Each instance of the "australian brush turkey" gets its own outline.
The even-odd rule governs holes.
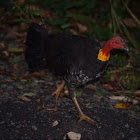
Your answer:
[[[63,77],[64,81],[63,82],[51,96],[56,95],[56,99],[55,101],[56,103],[59,96],[62,98],[62,90],[66,82],[68,84],[69,94],[77,108],[80,117],[80,121],[84,120],[92,124],[93,120],[85,115],[84,114],[80,108],[76,98],[75,89],[81,85],[83,85],[100,77],[106,69],[110,55],[110,51],[113,49],[122,49],[128,51],[128,47],[126,45],[124,41],[121,37],[114,37],[107,41],[103,47],[97,42],[94,40],[84,37],[74,35],[66,34],[49,34],[47,30],[36,23],[32,23],[29,28],[27,34],[25,57],[26,61],[28,64],[30,72],[33,72],[46,67],[56,74]]]

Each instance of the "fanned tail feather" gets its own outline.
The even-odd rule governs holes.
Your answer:
[[[32,23],[29,28],[27,33],[26,44],[25,57],[26,62],[28,63],[29,71],[32,72],[39,70],[45,67],[46,67],[46,62],[41,53],[43,49],[44,45],[45,39],[48,35],[48,34],[47,30],[36,23]]]

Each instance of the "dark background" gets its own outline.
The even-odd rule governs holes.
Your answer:
[[[129,117],[129,115],[133,117],[139,115],[140,111],[140,33],[140,0],[103,0],[47,0],[0,0],[0,110],[1,115],[0,120],[0,134],[1,138],[21,138],[25,139],[32,138],[47,138],[54,139],[59,137],[61,139],[68,132],[72,130],[79,133],[82,133],[82,137],[91,139],[95,136],[95,139],[101,138],[114,139],[131,138],[139,138],[138,122],[136,118]],[[47,70],[30,74],[27,65],[24,60],[24,55],[26,35],[27,30],[31,22],[36,22],[46,28],[49,32],[56,33],[69,33],[77,35],[84,36],[94,39],[102,45],[109,39],[115,36],[121,36],[125,41],[130,50],[127,55],[124,51],[116,50],[112,50],[108,68],[104,75],[97,84],[97,86],[91,85],[88,90],[86,89],[79,89],[76,91],[79,102],[83,111],[97,121],[96,125],[92,127],[84,122],[80,124],[77,122],[76,115],[76,111],[71,101],[66,98],[66,106],[62,106],[62,110],[48,112],[46,111],[42,111],[42,107],[44,104],[51,107],[54,105],[47,103],[50,93],[55,91],[56,81],[60,82],[61,79],[55,77]],[[52,126],[52,122],[58,120],[60,125],[54,129]],[[107,98],[116,96],[122,98],[114,102]],[[129,112],[127,115],[123,114],[125,112]],[[124,102],[122,97],[126,97]],[[123,110],[115,109],[117,108],[121,108]],[[60,107],[61,102],[57,105]],[[133,103],[134,99],[137,103]],[[120,103],[124,103],[122,107]],[[48,132],[45,137],[46,130]],[[108,135],[111,131],[112,135]]]

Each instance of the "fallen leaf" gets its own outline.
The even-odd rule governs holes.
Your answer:
[[[20,24],[20,27],[21,31],[26,31],[28,27],[28,25],[23,22]],[[18,35],[16,32],[16,36],[22,38],[23,38],[23,32],[22,34],[18,33]]]
[[[41,100],[42,99],[39,98],[35,99],[35,101],[40,102]]]
[[[138,102],[138,100],[126,98],[125,96],[110,96],[112,97],[108,97],[113,100],[117,100],[125,102],[133,102],[133,104],[137,104]]]
[[[80,133],[76,133],[71,131],[69,132],[64,136],[63,140],[68,140],[66,139],[75,140],[80,140],[81,138],[81,134]]]
[[[135,90],[133,94],[137,96],[140,96],[140,90],[136,90],[136,92]]]
[[[28,102],[32,100],[27,97],[23,96],[18,96],[18,99],[25,100],[23,101],[28,101]]]
[[[4,80],[7,82],[13,82],[15,80],[9,79]]]
[[[43,103],[42,108],[50,111],[56,111],[58,109],[56,108],[45,107]]]
[[[5,48],[6,48],[5,44],[2,42],[0,42],[0,47]]]
[[[25,93],[21,96],[25,96],[32,97],[36,95],[35,93]]]
[[[17,5],[20,6],[24,4],[25,2],[25,0],[17,0]]]
[[[52,127],[57,126],[58,125],[58,121],[57,120],[53,122]]]
[[[123,19],[123,21],[125,24],[126,25],[129,27],[136,27],[136,25],[132,19],[130,18],[127,18]]]
[[[10,54],[6,51],[3,51],[3,54],[8,57],[9,55]]]
[[[10,53],[23,53],[24,51],[24,49],[22,48],[9,48],[8,51]]]
[[[97,23],[101,26],[105,26],[105,21],[103,20],[98,20]]]
[[[105,89],[106,88],[110,90],[114,90],[114,88],[109,84],[104,84],[102,85]]]
[[[84,24],[77,23],[77,26],[80,32],[86,32],[87,30],[87,26],[83,25]]]
[[[0,70],[0,74],[6,75],[15,76],[18,74],[15,72],[10,71]]]
[[[21,38],[22,36],[23,38],[23,33],[15,32],[15,34],[16,36]]]
[[[140,97],[136,97],[137,100],[140,100]]]
[[[31,79],[34,78],[39,78],[45,75],[46,73],[46,71],[44,70],[40,70],[42,71],[31,73],[33,74],[24,74],[24,75],[20,77],[20,79],[25,78]]]
[[[88,84],[85,88],[91,89],[92,90],[96,90],[96,86],[92,84]]]
[[[120,103],[115,105],[116,108],[129,109],[132,107],[123,103]]]
[[[96,94],[93,94],[94,97],[100,99],[103,97]]]
[[[73,29],[70,29],[70,32],[74,35],[79,35],[77,31]]]
[[[14,64],[13,67],[16,71],[18,69],[18,65],[16,64]]]

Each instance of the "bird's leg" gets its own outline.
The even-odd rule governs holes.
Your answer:
[[[76,97],[74,97],[71,99],[75,102],[74,103],[76,106],[79,113],[80,118],[79,122],[80,121],[84,120],[91,124],[93,124],[94,121],[89,117],[83,114],[83,113],[79,105]]]
[[[93,124],[94,122],[91,118],[85,115],[82,111],[78,103],[75,92],[74,91],[74,90],[72,90],[73,92],[72,93],[70,89],[69,92],[70,90],[70,94],[72,97],[72,99],[74,103],[75,104],[79,114],[80,118],[79,122],[80,121],[81,122],[83,120],[87,121],[88,123]]]
[[[58,97],[60,96],[60,97],[63,102],[63,96],[62,91],[65,84],[65,81],[63,81],[61,85],[56,87],[58,88],[51,94],[50,98],[52,98],[52,95],[53,97],[56,93],[55,104],[57,104]]]

